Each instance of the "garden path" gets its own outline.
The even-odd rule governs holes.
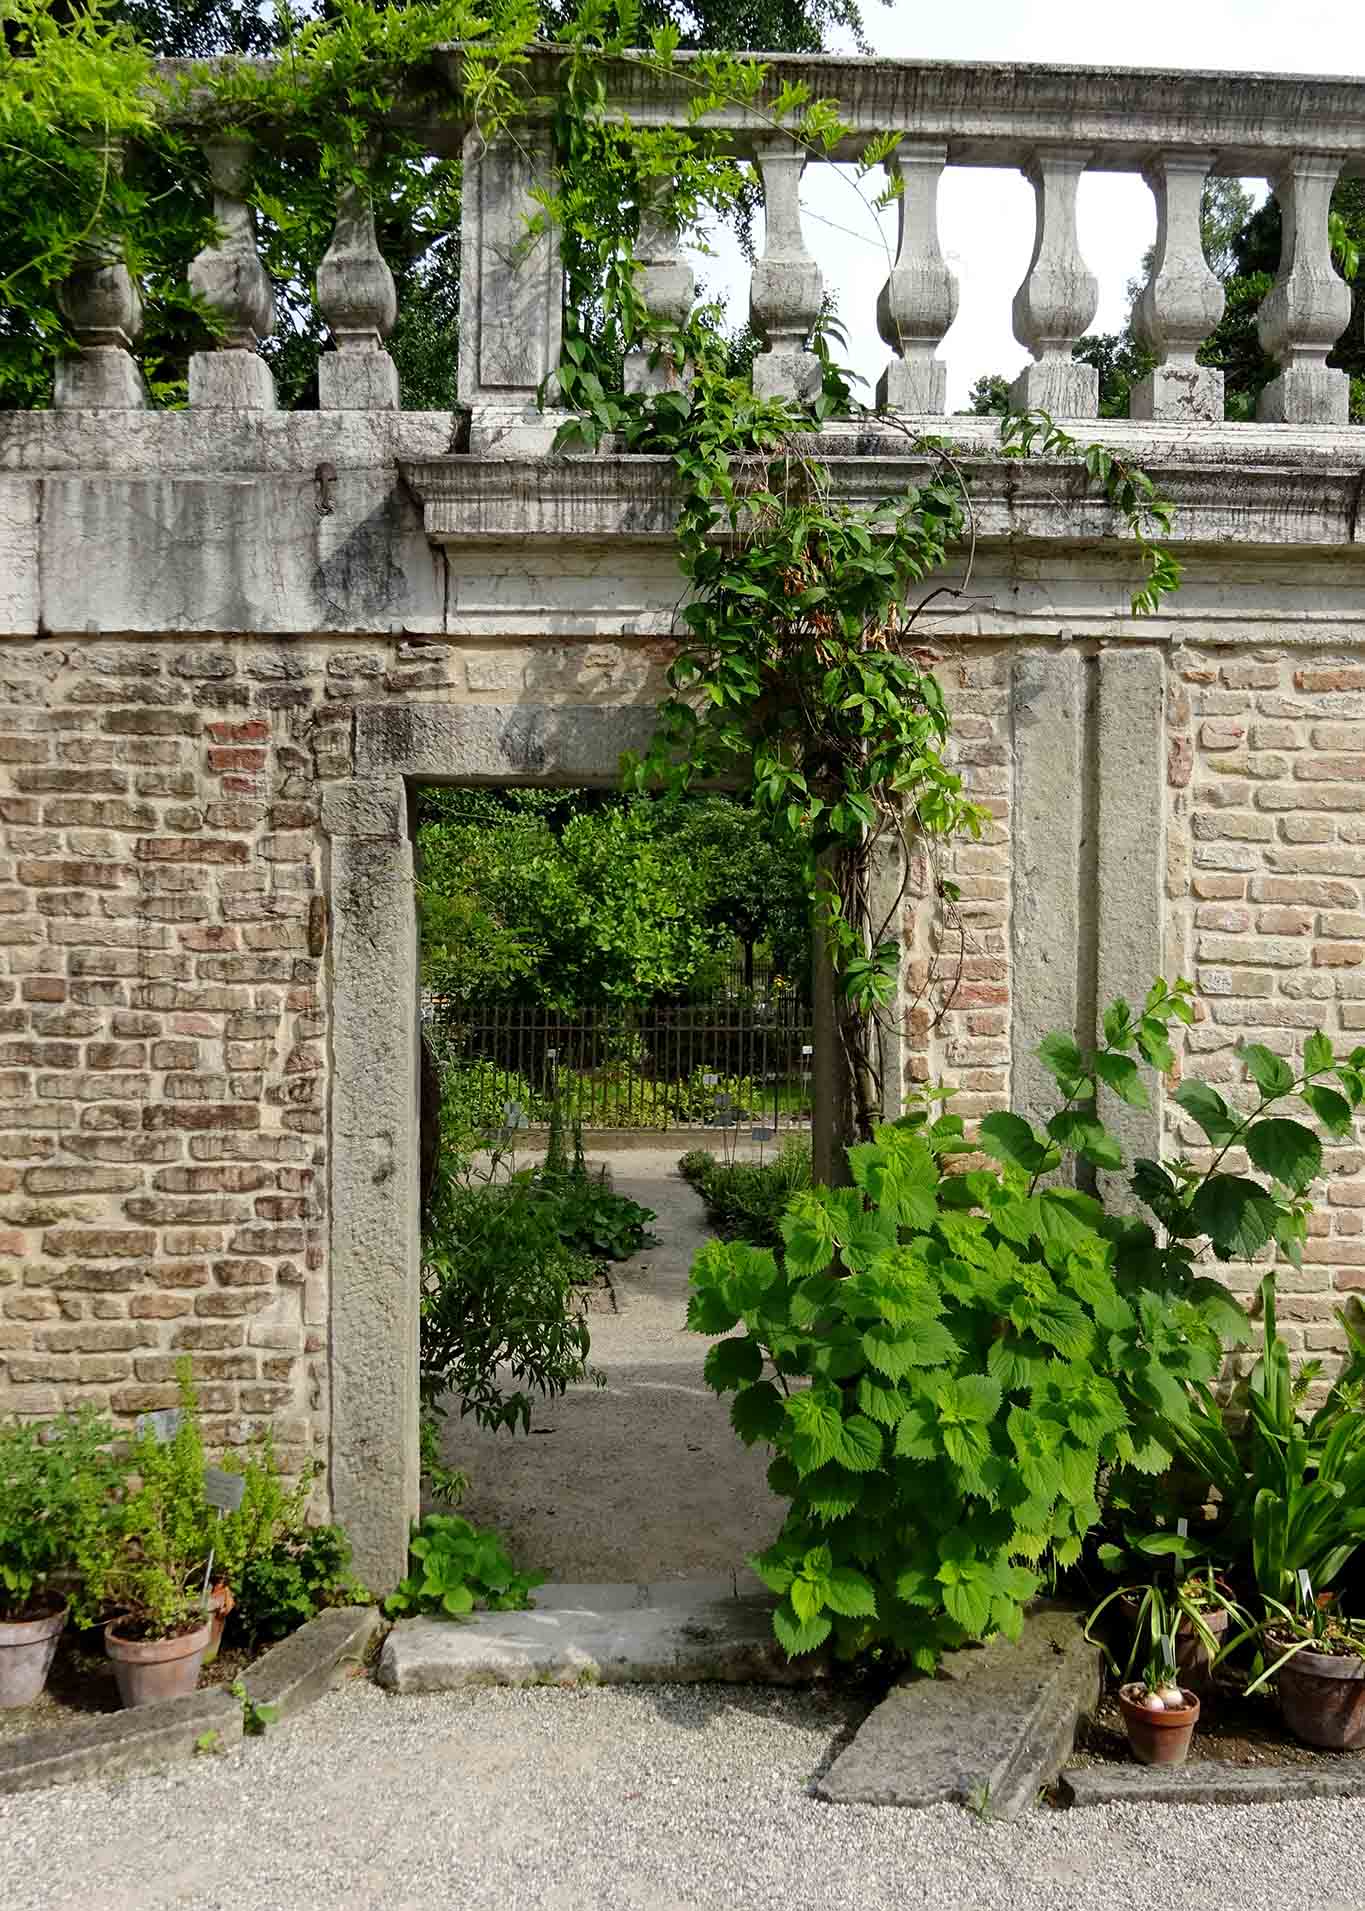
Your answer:
[[[534,1409],[531,1434],[483,1433],[470,1420],[447,1423],[444,1456],[469,1474],[472,1486],[459,1511],[502,1532],[516,1562],[568,1582],[649,1581],[724,1575],[775,1535],[784,1510],[766,1487],[767,1449],[744,1449],[730,1427],[726,1406],[703,1384],[702,1367],[710,1342],[685,1330],[689,1264],[708,1234],[702,1202],[675,1172],[681,1146],[666,1149],[635,1149],[589,1156],[594,1170],[605,1161],[616,1189],[656,1211],[660,1245],[611,1270],[621,1312],[591,1315],[592,1363],[605,1377],[604,1387],[579,1387]]]

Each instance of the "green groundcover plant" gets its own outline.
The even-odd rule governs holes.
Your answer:
[[[517,1572],[498,1534],[477,1528],[456,1514],[430,1514],[414,1527],[410,1543],[411,1571],[384,1603],[390,1617],[426,1613],[461,1619],[480,1606],[490,1610],[518,1610],[528,1605],[530,1592],[547,1578],[543,1572]]]
[[[830,1644],[843,1656],[878,1647],[931,1671],[947,1648],[1019,1630],[1025,1606],[1057,1567],[1073,1565],[1100,1516],[1100,1477],[1116,1469],[1163,1472],[1198,1395],[1248,1329],[1244,1310],[1203,1266],[1210,1259],[1246,1259],[1272,1247],[1297,1260],[1323,1151],[1316,1133],[1284,1109],[1292,1096],[1336,1136],[1348,1134],[1365,1093],[1365,1049],[1339,1061],[1325,1035],[1310,1036],[1301,1072],[1257,1044],[1240,1049],[1252,1090],[1244,1113],[1203,1083],[1183,1081],[1174,1097],[1211,1142],[1205,1163],[1136,1161],[1128,1184],[1147,1216],[1118,1211],[1055,1176],[1071,1161],[1114,1175],[1124,1155],[1100,1116],[1101,1093],[1141,1107],[1149,1100],[1142,1068],[1171,1069],[1170,1022],[1193,1020],[1191,984],[1155,982],[1140,1012],[1117,1000],[1103,1016],[1103,1045],[1086,1053],[1069,1036],[1051,1035],[1040,1049],[1064,1103],[1041,1132],[1015,1113],[986,1117],[973,1144],[939,1097],[848,1151],[854,1187],[798,1192],[783,1217],[781,1254],[739,1242],[709,1242],[693,1263],[689,1326],[720,1339],[706,1358],[708,1383],[734,1398],[730,1415],[741,1440],[775,1447],[769,1482],[789,1507],[778,1539],[752,1563],[779,1599],[775,1635],[793,1657]],[[963,1163],[980,1149],[993,1165]]]

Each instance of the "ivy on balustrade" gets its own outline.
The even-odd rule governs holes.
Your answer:
[[[898,972],[897,901],[879,914],[873,903],[873,861],[888,839],[938,841],[986,823],[949,763],[950,719],[921,621],[935,600],[969,592],[974,531],[971,488],[954,446],[859,404],[833,355],[838,330],[828,318],[814,328],[819,387],[803,398],[758,396],[713,305],[667,320],[646,309],[636,253],[643,218],[681,238],[752,204],[753,175],[703,122],[734,103],[808,153],[826,157],[853,136],[834,102],[789,83],[764,105],[768,69],[760,58],[712,52],[679,60],[671,26],[644,38],[633,3],[583,0],[562,33],[555,99],[534,99],[528,73],[540,16],[527,0],[477,13],[462,0],[407,7],[339,0],[327,19],[297,28],[279,61],[157,69],[102,0],[60,24],[48,0],[7,0],[11,58],[0,71],[0,214],[20,236],[25,266],[0,283],[0,300],[34,318],[55,349],[63,340],[55,289],[100,247],[140,270],[165,211],[148,181],[196,173],[189,128],[239,134],[252,140],[251,198],[269,234],[288,233],[295,255],[322,256],[341,192],[436,217],[455,191],[450,162],[433,165],[412,126],[457,110],[490,140],[551,112],[558,156],[536,220],[554,228],[569,278],[563,353],[554,398],[572,414],[558,433],[559,449],[614,447],[669,456],[678,494],[678,559],[688,587],[686,630],[652,747],[628,772],[634,784],[678,796],[707,776],[738,776],[773,831],[804,846],[837,980],[836,1011],[850,1091],[841,1126],[868,1139],[883,1103],[876,1026],[890,1015]],[[1179,566],[1162,545],[1172,514],[1144,472],[1102,445],[1082,446],[1040,412],[1005,419],[998,455],[1077,459],[1132,535],[1142,571],[1132,608],[1150,614],[1179,582]],[[848,424],[894,436],[919,469],[914,481],[867,504],[841,498],[820,449]],[[645,127],[611,113],[610,80],[623,63],[642,65],[691,93],[684,127]],[[894,130],[865,144],[853,191],[881,169],[897,142]],[[648,358],[652,390],[622,390],[624,355]],[[213,223],[194,201],[184,219],[206,243]],[[961,580],[924,590],[965,549]],[[951,909],[954,885],[936,873],[938,896]],[[875,196],[880,207],[897,196],[899,176]]]

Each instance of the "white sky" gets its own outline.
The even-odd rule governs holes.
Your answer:
[[[876,52],[897,57],[1272,71],[1365,76],[1365,0],[1146,0],[1142,5],[1086,0],[956,0],[947,7],[930,7],[925,0],[863,0],[867,29]],[[987,371],[1015,374],[1030,356],[1013,338],[1009,306],[1031,255],[1034,227],[1033,190],[1018,172],[949,167],[938,195],[941,244],[959,278],[959,313],[940,351],[949,368],[948,409],[962,407],[974,378]],[[894,248],[895,208],[882,215],[887,242],[878,240],[876,218],[852,186],[849,169],[812,164],[802,183],[807,245],[820,261],[827,288],[835,289],[849,343],[847,359],[871,384],[858,394],[868,403],[889,353],[876,332],[875,299],[887,273],[887,244]],[[1088,173],[1081,182],[1078,213],[1081,250],[1100,285],[1100,303],[1091,331],[1118,331],[1127,317],[1126,289],[1155,233],[1151,192],[1138,176]],[[748,270],[732,243],[697,263],[710,291],[723,294],[736,317],[747,309]]]

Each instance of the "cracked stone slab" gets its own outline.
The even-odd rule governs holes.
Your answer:
[[[791,1664],[771,1634],[771,1598],[734,1597],[732,1580],[645,1585],[547,1586],[538,1590],[534,1607],[522,1612],[478,1613],[465,1623],[428,1617],[399,1621],[385,1641],[378,1672],[379,1684],[397,1693],[430,1693],[474,1685],[695,1682],[806,1683],[820,1671],[809,1659]]]
[[[1011,1819],[1036,1801],[1040,1788],[1055,1781],[1074,1745],[1077,1725],[1098,1704],[1101,1666],[1097,1649],[1083,1641],[1079,1614],[1053,1607],[1029,1614],[1017,1645],[999,1638],[986,1646],[947,1654],[936,1677],[911,1677],[899,1684],[872,1712],[816,1788],[830,1802],[925,1807],[946,1802],[971,1803],[999,1819]]]
[[[1173,1767],[1126,1765],[1079,1767],[1062,1773],[1061,1790],[1071,1806],[1084,1807],[1117,1804],[1246,1804],[1294,1801],[1315,1798],[1351,1798],[1365,1796],[1365,1756],[1316,1767],[1302,1765],[1241,1767],[1218,1761],[1196,1761]]]
[[[248,1695],[255,1704],[275,1707],[281,1721],[299,1712],[331,1690],[348,1668],[363,1667],[365,1656],[382,1621],[377,1607],[339,1607],[321,1612],[255,1662],[243,1676]]]
[[[166,1700],[0,1741],[0,1795],[89,1779],[104,1781],[155,1771],[189,1757],[210,1744],[215,1751],[225,1749],[243,1737],[242,1705],[224,1688],[208,1688],[180,1698]]]

